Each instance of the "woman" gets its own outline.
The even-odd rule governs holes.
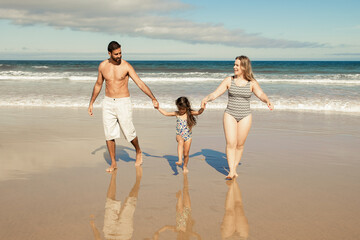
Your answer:
[[[250,98],[252,93],[267,105],[271,111],[273,109],[273,105],[270,101],[267,96],[262,90],[253,75],[250,58],[243,56],[239,56],[235,58],[234,69],[234,76],[230,76],[224,79],[215,91],[204,98],[201,103],[201,107],[204,109],[207,102],[214,100],[228,90],[228,104],[223,116],[223,124],[226,141],[226,152],[229,168],[229,175],[225,178],[229,180],[237,176],[236,169],[240,162],[243,152],[245,142],[251,127],[252,119],[252,115],[250,109]]]

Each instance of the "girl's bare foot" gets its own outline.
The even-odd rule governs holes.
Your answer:
[[[183,171],[184,173],[188,173],[189,171],[187,167],[183,167]]]
[[[178,161],[174,163],[177,165],[180,166],[184,163],[182,161]]]

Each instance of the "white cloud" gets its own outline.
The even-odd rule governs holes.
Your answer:
[[[176,40],[189,43],[195,43],[220,44],[228,46],[242,47],[273,48],[292,48],[315,47],[322,47],[323,44],[267,38],[263,37],[259,34],[249,34],[240,29],[226,29],[222,24],[202,23],[196,23],[184,19],[174,18],[169,15],[176,11],[184,11],[191,6],[175,0],[104,0],[100,1],[94,0],[30,0],[26,1],[10,0],[0,0],[0,19],[7,19],[18,25],[25,25],[42,24],[60,28],[68,28],[80,31],[115,33],[132,36],[146,37],[156,39],[163,39]]]

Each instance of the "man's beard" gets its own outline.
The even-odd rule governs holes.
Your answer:
[[[117,58],[111,57],[113,61],[118,62],[116,63],[121,63],[121,57]]]

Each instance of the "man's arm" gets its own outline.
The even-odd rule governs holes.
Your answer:
[[[98,75],[97,80],[94,86],[88,109],[88,112],[91,117],[93,114],[93,103],[94,103],[102,88],[103,83],[104,79],[104,78],[101,72],[101,66],[100,64],[98,71]]]
[[[131,78],[140,89],[147,95],[152,99],[153,104],[154,108],[158,108],[159,106],[159,104],[157,100],[153,94],[150,89],[138,76],[133,67],[129,64],[128,63],[129,69],[129,75]]]

